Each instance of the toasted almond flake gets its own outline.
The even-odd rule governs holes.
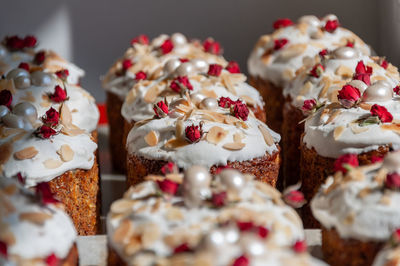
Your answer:
[[[310,92],[310,91],[312,87],[312,83],[309,81],[307,81],[303,86],[300,91],[299,93],[302,97],[303,96]]]
[[[231,78],[230,74],[227,74],[225,73],[220,76],[222,84],[229,90],[232,94],[237,95],[236,90],[232,81]]]
[[[380,126],[382,128],[380,129],[386,130],[390,130],[398,134],[400,134],[400,124],[395,124],[391,123],[393,124],[384,124]]]
[[[143,232],[141,236],[141,241],[144,248],[149,248],[155,242],[160,238],[161,232],[160,234],[160,229],[158,225],[154,223],[149,223],[151,224],[146,224],[146,225]]]
[[[135,203],[135,201],[127,199],[120,199],[114,202],[113,202],[110,208],[111,212],[116,214],[121,213],[125,213],[131,210],[132,210],[133,207]]]
[[[335,74],[341,76],[343,78],[348,79],[346,78],[351,78],[353,75],[353,70],[350,68],[344,65],[341,65],[335,70]]]
[[[287,80],[292,80],[295,76],[295,74],[293,70],[291,69],[285,69],[282,74],[283,78]]]
[[[271,49],[267,49],[261,57],[261,59],[262,63],[266,65],[270,63],[271,59]]]
[[[12,143],[6,143],[0,146],[0,165],[2,165],[6,163],[12,155],[13,149]]]
[[[249,106],[256,106],[256,100],[255,100],[249,96],[247,95],[241,95],[240,98],[245,101],[245,103]]]
[[[4,90],[8,90],[13,94],[15,94],[15,89],[14,80],[12,79],[1,79],[0,82],[0,91]]]
[[[241,143],[244,138],[244,135],[240,132],[235,132],[237,133],[233,134],[233,138],[234,142]]]
[[[350,225],[354,223],[355,218],[355,214],[356,213],[352,212],[348,214],[343,222],[344,222],[344,224]]]
[[[377,174],[375,175],[374,180],[376,182],[379,184],[383,184],[385,182],[388,171],[388,170],[385,169],[387,168],[380,168]]]
[[[362,189],[358,194],[358,197],[362,199],[369,195],[371,193],[371,189],[367,187],[367,188]]]
[[[339,102],[338,100],[338,96],[337,98],[339,91],[339,89],[333,89],[329,91],[328,92],[328,98],[330,102]]]
[[[175,133],[176,139],[184,139],[185,129],[184,122],[181,120],[177,120],[176,124],[176,128]]]
[[[350,127],[351,131],[355,134],[359,134],[365,132],[369,130],[369,127],[361,127],[357,125],[359,124],[355,123],[350,123]]]
[[[359,106],[361,108],[368,111],[370,110],[372,106],[370,104],[364,103],[360,103]]]
[[[133,223],[128,219],[124,219],[116,229],[114,232],[113,237],[114,242],[117,243],[122,244],[127,242],[132,234],[133,234]]]
[[[229,125],[234,125],[235,123],[240,121],[239,119],[235,117],[230,115],[226,115],[225,117],[224,115],[224,123],[228,124]]]
[[[2,228],[0,232],[0,240],[4,242],[9,246],[11,246],[15,244],[16,243],[16,239],[12,231],[11,231],[7,228],[6,224],[1,224],[0,227]]]
[[[52,159],[47,159],[47,160],[43,162],[43,166],[44,164],[45,168],[50,169],[55,169],[59,167],[64,163],[58,160]]]
[[[183,181],[183,174],[175,173],[170,173],[165,176],[165,178],[175,182],[179,184],[181,184]]]
[[[298,44],[293,44],[284,49],[280,52],[278,57],[277,60],[281,62],[283,61],[284,62],[294,57],[296,57],[303,53],[306,49],[307,48],[307,44],[303,43],[296,43]]]
[[[217,144],[223,140],[228,134],[229,132],[220,127],[216,126],[213,126],[209,131],[206,136],[206,140],[211,143],[216,145]]]
[[[342,112],[341,110],[335,110],[329,117],[327,121],[326,120],[325,124],[328,124],[334,121],[336,117],[340,115]]]
[[[154,103],[161,90],[159,90],[159,86],[155,85],[148,89],[143,98],[146,103]]]
[[[320,92],[318,96],[318,98],[325,98],[327,94],[328,90],[330,87],[332,83],[331,79],[329,77],[325,76],[323,76],[320,82],[320,85],[323,84],[323,87]]]
[[[35,102],[35,100],[36,100],[31,91],[27,91],[24,96],[23,96],[18,100],[20,101]]]
[[[189,144],[185,139],[178,139],[174,138],[169,140],[164,144],[164,146],[165,148],[170,149],[174,149],[179,148],[185,146]]]
[[[227,143],[222,146],[224,148],[228,150],[233,150],[231,151],[239,150],[243,149],[245,147],[245,143],[242,143],[235,142],[231,143]]]
[[[321,29],[317,29],[317,30],[311,33],[312,40],[313,39],[319,39],[323,38],[324,35]],[[319,42],[311,42],[311,46],[312,45],[318,48],[323,49],[326,47]]]
[[[272,37],[269,35],[262,35],[257,42],[256,47],[263,47],[268,44],[271,40]]]
[[[379,76],[372,76],[371,79],[371,83],[373,83],[380,80],[387,80],[387,77],[378,75]]]
[[[382,196],[379,202],[380,203],[384,205],[390,205],[392,201],[390,195],[385,194],[383,195]]]
[[[166,219],[172,221],[176,221],[183,220],[184,217],[180,209],[176,207],[172,207],[168,209],[166,215]]]
[[[38,154],[38,150],[34,147],[32,146],[30,146],[14,153],[14,158],[18,160],[21,160],[30,159],[34,157]]]
[[[61,130],[61,133],[65,134],[63,135],[74,136],[80,135],[86,132],[85,131],[85,130],[78,128],[77,127],[73,125],[73,127],[71,128],[67,127],[63,127]]]
[[[125,245],[124,249],[124,253],[128,256],[132,256],[133,255],[138,251],[141,249],[141,244],[140,237],[138,236],[134,236],[130,238],[129,242]]]
[[[157,132],[156,132],[152,130],[152,131],[149,132],[144,138],[146,143],[150,146],[154,146],[158,144],[158,136]]]
[[[35,224],[42,225],[44,224],[46,220],[50,219],[52,216],[52,215],[42,212],[23,212],[25,213],[20,213],[19,218],[22,221],[28,221]]]
[[[339,126],[335,128],[333,134],[334,139],[337,140],[338,140],[345,130],[345,127],[343,126]]]
[[[263,136],[265,143],[269,146],[275,145],[274,144],[274,140],[267,128],[262,125],[258,125],[258,127]]]
[[[66,105],[68,104],[63,103],[60,109],[60,118],[61,124],[65,126],[66,127],[70,127],[72,124],[72,116],[68,106]]]
[[[128,93],[125,100],[127,104],[131,105],[133,103],[137,96],[137,93],[136,86],[134,86]],[[134,84],[136,85],[137,84],[139,83]]]
[[[57,152],[57,153],[60,157],[63,162],[68,162],[72,160],[74,156],[74,152],[68,144],[63,144]]]
[[[13,184],[8,185],[1,190],[7,195],[11,195],[16,194],[14,193],[18,190],[18,186],[17,188],[16,184],[12,183]]]

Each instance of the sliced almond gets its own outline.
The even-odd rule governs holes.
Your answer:
[[[326,124],[328,124],[334,121],[336,117],[340,115],[342,112],[341,110],[335,110],[329,117],[325,123]]]
[[[300,95],[304,96],[309,93],[313,85],[310,81],[307,81],[303,86],[300,91],[299,93]]]
[[[322,83],[323,87],[320,92],[318,96],[318,98],[325,98],[327,94],[328,90],[330,87],[332,83],[331,79],[325,76],[323,76],[321,80],[320,85],[321,85]]]
[[[74,152],[68,144],[63,144],[57,152],[58,153],[60,157],[63,162],[68,162],[72,160],[74,156]]]
[[[172,221],[178,221],[183,220],[184,217],[181,210],[179,208],[175,207],[170,207],[167,211],[166,215],[166,219]]]
[[[121,222],[121,223],[116,229],[113,235],[113,239],[115,243],[117,243],[122,244],[127,242],[133,233],[133,228],[134,230],[133,223],[128,219],[126,219]]]
[[[282,74],[283,78],[287,80],[292,80],[295,76],[295,74],[293,70],[291,69],[285,69]]]
[[[361,127],[357,125],[359,124],[354,123],[350,123],[350,127],[351,131],[355,134],[359,134],[365,132],[369,130],[369,127]]]
[[[141,236],[141,241],[144,248],[150,248],[153,243],[157,241],[160,237],[161,233],[160,234],[160,229],[158,225],[153,223],[149,223],[151,224],[146,224],[146,225],[143,232]]]
[[[12,231],[10,231],[7,227],[6,229],[6,225],[1,225],[2,228],[0,230],[0,240],[4,242],[9,246],[11,246],[15,244],[16,243],[16,239]]]
[[[44,160],[43,165],[46,167],[44,168],[51,169],[55,169],[59,167],[63,164],[63,162],[58,160],[53,159],[49,159],[45,161]]]
[[[185,139],[178,139],[174,138],[169,140],[163,145],[168,149],[174,149],[179,148],[185,146],[189,144]]]
[[[383,195],[382,196],[379,202],[380,203],[384,205],[390,205],[392,201],[390,195],[385,194]]]
[[[233,134],[233,138],[234,142],[236,142],[241,143],[244,138],[244,135],[240,132],[235,132],[237,133]]]
[[[184,122],[181,120],[177,120],[176,125],[175,135],[177,139],[184,139],[185,129]]]
[[[154,103],[160,92],[159,86],[155,85],[148,89],[143,98],[146,103]]]
[[[72,124],[72,116],[70,111],[67,105],[68,104],[63,103],[60,109],[60,118],[61,124],[65,126],[66,127],[70,127]]]
[[[264,139],[266,144],[269,146],[275,145],[274,144],[274,140],[270,133],[266,127],[262,125],[258,125],[258,127],[263,136]]]
[[[14,158],[18,160],[21,160],[30,159],[34,157],[38,154],[38,150],[35,147],[31,146],[21,150],[14,153]]]
[[[256,100],[247,95],[241,95],[240,98],[249,106],[256,106]]]
[[[158,136],[157,132],[156,132],[152,130],[152,131],[149,132],[144,138],[146,143],[150,146],[154,146],[158,144]]]
[[[224,148],[228,150],[233,150],[231,151],[239,150],[243,149],[245,147],[245,143],[242,143],[235,142],[231,143],[227,143],[222,146]]]
[[[63,127],[61,130],[61,133],[65,135],[71,136],[75,136],[80,135],[85,133],[85,130],[79,128],[73,125],[73,127],[71,128],[67,127]]]
[[[18,100],[20,101],[22,101],[33,102],[31,103],[35,102],[36,99],[35,98],[33,95],[34,94],[30,91],[27,91],[24,96],[23,96]]]
[[[306,50],[307,46],[307,44],[303,43],[297,43],[299,44],[294,44],[289,46],[281,51],[277,59],[279,61],[287,61],[292,58],[300,55]]]
[[[345,127],[343,126],[339,126],[335,128],[333,134],[334,139],[337,140],[338,140],[345,130]]]
[[[385,125],[381,125],[381,129],[386,130],[390,130],[398,134],[400,134],[400,124],[383,124]]]
[[[131,256],[135,254],[135,253],[141,249],[141,241],[139,236],[134,236],[130,238],[128,243],[126,244],[124,248],[124,252],[127,256]]]
[[[136,201],[124,199],[120,199],[114,202],[113,202],[110,208],[111,212],[114,213],[125,213],[131,210],[132,210],[133,207]]]
[[[0,165],[2,165],[6,163],[12,155],[13,149],[12,143],[6,143],[0,146]]]
[[[206,136],[206,140],[211,143],[216,145],[217,144],[223,140],[228,134],[229,132],[220,127],[216,126],[213,126],[209,131]]]
[[[20,213],[19,218],[22,221],[28,221],[35,224],[42,225],[44,224],[46,220],[50,219],[52,216],[52,215],[42,212],[23,212],[25,213]]]
[[[370,104],[364,103],[360,103],[359,106],[361,108],[368,111],[370,110],[372,106]]]
[[[353,70],[350,68],[344,65],[341,65],[336,69],[335,74],[341,76],[343,78],[348,79],[346,78],[351,78],[353,75]]]

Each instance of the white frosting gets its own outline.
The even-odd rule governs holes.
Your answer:
[[[326,107],[321,108],[305,122],[305,132],[303,141],[309,149],[314,148],[319,155],[324,157],[337,158],[341,155],[348,153],[353,153],[358,154],[378,149],[380,146],[391,145],[395,150],[400,148],[400,135],[394,131],[383,129],[380,125],[376,124],[360,127],[351,124],[371,112],[360,107],[347,109],[343,108],[338,109],[342,112],[331,122],[326,124],[329,115],[321,115]],[[393,115],[394,120],[400,119],[400,105],[397,99],[383,102],[376,103],[383,106]],[[335,139],[334,134],[335,129],[341,126],[345,128],[339,137]],[[352,126],[366,131],[354,133],[351,127]]]
[[[172,51],[164,55],[159,53],[158,48],[164,41],[175,35],[182,35],[178,33],[176,33],[170,36],[163,34],[154,39],[149,45],[144,45],[136,43],[133,47],[128,48],[123,57],[117,60],[103,79],[103,86],[105,90],[113,93],[119,96],[121,100],[124,100],[127,94],[136,82],[134,73],[127,71],[123,76],[116,75],[116,72],[121,68],[121,64],[124,59],[129,59],[134,63],[133,68],[135,72],[142,71],[146,72],[149,78],[157,71],[161,71],[160,73],[162,76],[162,67],[169,59],[202,59],[209,63],[218,63],[226,67],[227,63],[223,57],[216,55],[204,52],[203,48],[200,42],[196,40],[190,41],[184,41],[183,43],[179,44],[174,43],[174,47]],[[139,63],[140,67],[134,66]]]
[[[70,251],[77,238],[77,234],[70,218],[62,209],[53,204],[41,205],[32,192],[23,188],[14,180],[4,178],[0,178],[0,185],[1,201],[5,201],[1,205],[0,209],[2,213],[0,219],[2,226],[2,234],[12,234],[15,239],[15,243],[7,245],[8,255],[8,260],[0,256],[0,261],[1,265],[22,265],[22,260],[26,260],[25,263],[34,263],[29,259],[40,259],[44,260],[53,253],[60,259],[65,259]],[[20,220],[20,214],[29,212],[37,212],[51,215],[50,219],[46,219],[43,225],[33,223],[29,220]],[[5,189],[13,186],[17,187],[16,191],[12,194],[6,192]],[[12,206],[14,210],[10,212],[6,211],[5,203]]]
[[[398,245],[394,247],[387,246],[379,252],[375,258],[373,263],[372,266],[399,266],[400,264],[400,245]]]
[[[400,227],[400,207],[398,203],[400,200],[400,192],[394,190],[384,189],[384,181],[376,176],[387,173],[391,173],[390,168],[387,164],[386,160],[382,163],[377,163],[373,165],[356,168],[356,170],[349,172],[341,182],[340,176],[329,177],[326,182],[312,200],[311,207],[314,216],[326,229],[335,228],[341,238],[350,238],[365,241],[386,241],[391,235],[394,230]],[[400,153],[389,155],[397,157],[397,167],[400,168]],[[366,192],[365,195],[361,195],[362,192]]]
[[[228,131],[228,135],[216,145],[208,142],[204,138],[198,142],[174,149],[168,149],[164,146],[166,142],[175,136],[176,124],[178,119],[167,116],[165,118],[152,120],[145,124],[132,129],[127,138],[127,147],[128,153],[154,160],[172,161],[180,167],[185,169],[195,164],[199,164],[208,167],[215,165],[226,165],[228,161],[243,161],[250,160],[270,154],[279,150],[275,144],[270,146],[266,144],[263,136],[258,127],[259,126],[265,127],[272,136],[275,143],[279,142],[280,136],[268,128],[260,121],[250,116],[246,122],[248,128],[246,129],[227,124],[209,121],[201,118],[201,111],[192,115],[188,120],[184,122],[184,127],[199,123],[204,120],[203,131],[207,132],[214,126],[218,126]],[[224,144],[233,142],[233,135],[240,132],[245,138],[241,140],[246,145],[240,150],[230,150],[223,148]],[[146,142],[144,138],[150,131],[154,131],[159,134],[158,143],[154,146],[149,146]],[[221,114],[226,114],[226,109],[219,108],[215,111]]]
[[[107,230],[110,246],[130,265],[136,265],[135,263],[142,265],[152,265],[151,261],[168,257],[172,255],[176,247],[186,242],[193,248],[202,246],[202,238],[213,231],[218,229],[220,223],[227,221],[233,223],[229,226],[237,227],[235,221],[244,222],[252,222],[257,226],[262,226],[270,230],[265,240],[255,235],[266,248],[273,248],[279,246],[292,246],[296,241],[304,239],[304,233],[300,219],[294,210],[281,201],[279,192],[267,185],[254,180],[250,177],[246,177],[246,181],[240,188],[233,200],[221,207],[216,208],[205,201],[198,207],[189,208],[185,206],[185,199],[180,195],[181,187],[175,196],[161,196],[156,181],[147,181],[131,188],[121,200],[114,202],[107,218]],[[146,246],[139,248],[137,253],[130,255],[124,252],[127,242],[121,243],[114,235],[116,231],[126,219],[133,223],[133,235],[143,233],[142,239],[147,238],[146,234],[157,233]],[[213,260],[214,265],[220,265],[238,251],[239,243],[229,246],[222,245],[223,250],[212,250],[225,255]],[[218,178],[211,183],[211,191],[217,191],[221,181]],[[233,229],[233,234],[238,234],[237,229]],[[132,231],[128,231],[128,239]],[[145,228],[149,228],[149,231],[145,232]],[[145,259],[147,253],[150,257]],[[176,213],[176,218],[171,214]],[[273,261],[276,257],[269,258]]]
[[[309,74],[314,65],[309,68],[303,69],[296,77],[296,78],[285,87],[283,92],[285,97],[290,96],[291,104],[297,108],[301,108],[305,100],[312,99],[317,99],[321,102],[328,101],[337,101],[336,91],[341,89],[344,82],[348,82],[352,79],[352,75],[343,77],[337,69],[344,68],[351,70],[353,74],[359,61],[363,61],[366,66],[373,66],[373,72],[370,77],[372,83],[379,78],[384,78],[393,88],[397,86],[400,79],[397,71],[392,73],[377,65],[371,57],[364,55],[357,49],[352,49],[357,56],[353,58],[347,59],[335,58],[334,56],[321,62],[324,68],[322,75],[318,78],[312,77]],[[325,84],[322,79],[330,80],[331,84],[324,95],[320,95],[321,90],[324,88]],[[304,87],[308,85],[310,87]]]
[[[126,97],[121,110],[122,115],[126,121],[131,122],[152,118],[154,114],[153,107],[154,103],[145,102],[144,98],[149,89],[154,86],[159,86],[166,91],[173,92],[167,85],[171,78],[161,78],[148,84],[139,83],[133,87],[129,94],[134,94],[135,96],[133,101]],[[217,82],[205,85],[209,80],[206,76],[199,76],[201,81],[193,79],[189,76],[189,80],[193,87],[193,91],[189,91],[192,93],[199,93],[200,95],[203,89],[214,92],[218,98],[222,96],[231,98],[232,100],[236,100],[244,96],[249,98],[254,101],[255,106],[263,108],[264,103],[258,91],[247,83],[243,82],[237,82],[233,84],[235,92],[228,90],[219,79]],[[159,96],[154,102],[162,101],[164,97]],[[176,94],[171,96],[169,100],[180,97]],[[228,71],[224,70],[221,72],[225,75],[230,75]]]
[[[281,87],[285,87],[295,75],[296,70],[300,68],[304,64],[303,59],[307,57],[312,58],[325,48],[332,49],[345,45],[347,40],[351,40],[355,41],[355,47],[360,49],[365,54],[370,55],[370,48],[357,36],[349,30],[339,27],[332,33],[320,30],[326,23],[322,20],[317,23],[300,23],[277,30],[272,34],[261,37],[259,43],[255,47],[248,60],[248,68],[250,75],[270,81],[276,86]],[[289,41],[282,49],[276,51],[272,51],[268,59],[263,58],[264,53],[274,46],[274,40],[285,38]],[[294,52],[291,56],[287,56],[288,50],[293,45],[305,46],[299,50],[301,52]],[[312,38],[317,34],[315,33],[320,31],[321,37],[317,39]],[[298,20],[301,21],[303,17]]]

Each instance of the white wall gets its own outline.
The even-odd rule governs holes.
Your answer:
[[[282,17],[296,18],[305,14],[324,15],[328,13],[336,13],[342,24],[358,34],[380,52],[378,45],[382,35],[378,33],[380,12],[377,3],[391,0],[290,0],[204,0],[200,1],[184,0],[72,0],[68,1],[56,0],[15,0],[3,2],[0,12],[0,35],[35,33],[41,40],[42,46],[51,47],[86,70],[87,75],[81,84],[93,93],[99,101],[104,100],[104,94],[100,86],[99,76],[105,73],[114,60],[121,55],[128,45],[131,38],[140,33],[145,33],[152,37],[162,33],[182,32],[189,36],[201,38],[212,36],[221,42],[225,49],[225,57],[239,61],[243,71],[246,67],[246,59],[259,35],[270,32],[272,23],[276,19]],[[399,56],[391,50],[389,59]]]

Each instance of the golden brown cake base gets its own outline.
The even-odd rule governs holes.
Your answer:
[[[333,173],[334,163],[336,159],[323,157],[317,154],[314,148],[308,149],[305,143],[302,140],[301,144],[300,173],[300,179],[302,183],[302,187],[301,189],[308,203],[302,207],[302,215],[303,223],[305,228],[319,228],[320,226],[318,222],[313,217],[309,205],[309,203],[312,198],[318,191],[320,187],[325,181],[326,178]],[[371,164],[371,158],[374,156],[382,157],[389,151],[389,147],[381,146],[379,149],[358,155],[359,164],[364,165]]]
[[[119,96],[111,92],[107,92],[106,96],[107,112],[109,127],[109,150],[111,155],[112,165],[114,169],[124,174],[126,170],[126,161],[125,146],[121,146],[123,139],[123,130],[124,120],[121,114],[121,109],[123,102],[119,97]]]
[[[127,266],[127,265],[116,252],[114,249],[109,246],[108,247],[108,252],[107,265],[110,266]]]
[[[60,262],[60,266],[74,266],[79,265],[79,259],[78,250],[76,244],[74,244],[66,258]]]
[[[100,195],[100,181],[97,160],[95,157],[93,167],[88,170],[84,170],[80,169],[66,172],[62,175],[50,181],[49,183],[51,190],[60,201],[65,205],[65,209],[72,219],[79,235],[94,235],[100,232],[100,206],[101,202]]]
[[[279,174],[280,160],[279,150],[271,155],[267,154],[265,156],[246,161],[238,162],[228,162],[227,166],[238,170],[242,172],[254,175],[256,179],[269,184],[275,188]],[[134,185],[143,181],[144,177],[150,174],[161,174],[161,167],[167,162],[148,159],[143,157],[132,155],[128,155],[127,162],[127,185],[129,186]],[[215,174],[219,166],[213,166],[209,169],[211,174]]]
[[[377,242],[363,242],[358,240],[352,239],[341,239],[339,235],[335,229],[328,230],[324,228],[322,230],[322,250],[324,257],[325,261],[332,266],[365,266],[372,265],[374,259],[379,250],[383,247],[383,243]]]
[[[268,81],[262,79],[258,77],[249,77],[249,83],[259,91],[266,105],[265,106],[267,125],[274,131],[281,134],[281,127],[283,119],[283,115],[282,113],[283,107],[285,100],[283,96],[283,89],[278,87],[277,87]]]
[[[284,106],[283,112],[282,137],[281,143],[282,147],[282,163],[284,182],[284,187],[296,184],[300,181],[300,142],[301,136],[304,131],[304,123],[299,123],[305,118],[301,110],[292,105],[288,99]]]

